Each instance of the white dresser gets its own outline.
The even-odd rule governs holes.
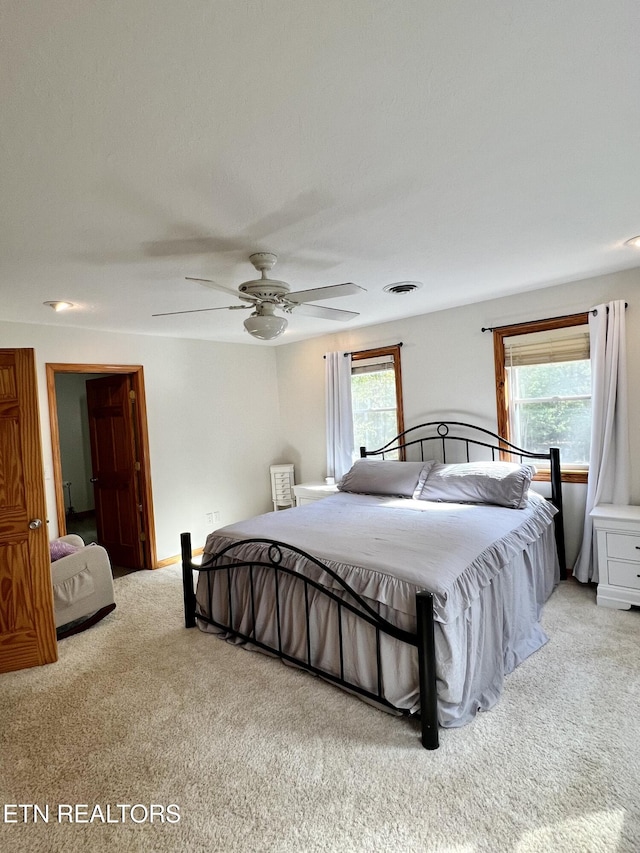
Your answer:
[[[324,481],[318,481],[316,482],[311,482],[295,485],[293,490],[295,496],[296,506],[301,506],[329,496],[338,492],[336,483],[328,484]]]
[[[597,593],[597,605],[620,609],[629,609],[631,605],[640,606],[640,506],[622,506],[603,504],[595,507],[591,512],[596,537],[599,578]]]
[[[294,464],[281,464],[271,465],[270,468],[272,499],[274,506],[274,511],[281,509],[292,507],[294,504],[294,496],[293,492],[294,484]]]

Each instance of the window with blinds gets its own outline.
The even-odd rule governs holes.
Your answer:
[[[499,329],[494,332],[498,397],[499,431],[518,446],[534,451],[546,452],[551,445],[560,448],[564,480],[585,481],[589,457],[591,418],[591,370],[589,332],[586,314]]]
[[[363,446],[369,449],[378,449],[403,431],[402,399],[400,361],[400,346],[351,353],[352,362],[351,375],[355,454],[359,456],[359,448]]]
[[[582,361],[590,359],[590,345],[588,327],[579,326],[512,336],[504,338],[505,360],[508,366],[535,365],[570,361]]]

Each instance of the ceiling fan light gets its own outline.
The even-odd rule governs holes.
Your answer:
[[[288,324],[286,319],[272,314],[265,314],[261,315],[252,315],[244,320],[244,328],[254,337],[264,340],[271,340],[282,334],[286,328]]]

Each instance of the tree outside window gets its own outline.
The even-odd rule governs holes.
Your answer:
[[[550,446],[559,446],[564,464],[587,466],[589,458],[591,415],[591,373],[589,360],[555,364],[544,364],[513,368],[507,368],[511,402],[514,443],[529,450],[546,452]]]

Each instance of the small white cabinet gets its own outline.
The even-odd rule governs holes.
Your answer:
[[[629,609],[631,605],[640,606],[640,506],[621,506],[604,504],[596,507],[591,511],[596,539],[599,580],[597,592],[597,605],[620,609]]]
[[[317,482],[308,482],[294,486],[294,490],[296,506],[301,506],[329,496],[338,492],[336,483],[329,484],[324,481]]]
[[[293,492],[294,484],[294,464],[278,464],[270,466],[272,498],[274,506],[274,511],[281,509],[292,507],[294,504],[294,496]]]

